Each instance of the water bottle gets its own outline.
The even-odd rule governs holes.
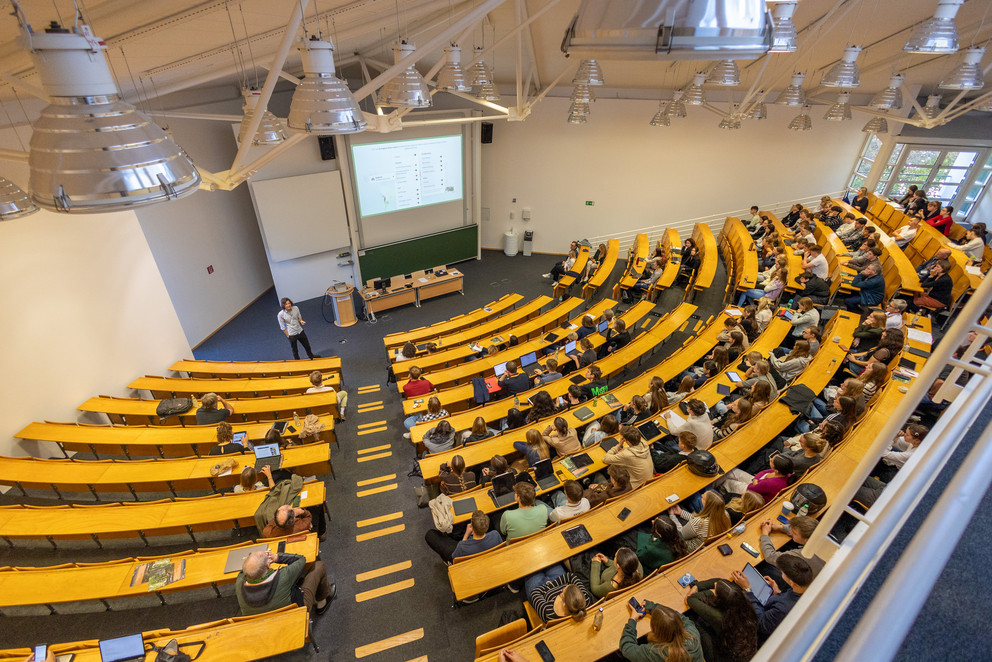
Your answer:
[[[788,301],[786,308],[791,309],[793,305],[793,300],[791,297]]]
[[[744,532],[746,528],[746,522],[742,522],[728,532],[727,538],[731,538]]]
[[[515,407],[519,407],[520,403],[519,398],[517,395],[514,395],[514,401],[513,399],[514,405]]]
[[[601,628],[604,616],[604,611],[603,607],[600,607],[597,612],[594,618],[593,627],[594,631],[599,631]]]
[[[297,430],[299,430],[301,426],[301,422],[297,412],[294,411],[293,416],[294,426],[295,426]]]
[[[800,516],[807,516],[809,512],[809,504],[807,503],[801,506],[798,512],[799,517]]]

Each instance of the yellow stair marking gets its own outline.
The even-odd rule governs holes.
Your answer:
[[[356,658],[363,658],[401,645],[422,639],[424,636],[424,631],[422,627],[414,630],[369,644],[356,648],[355,653]]]
[[[387,424],[385,420],[377,421],[372,423],[362,424],[358,425],[357,427],[359,430],[383,425]]]
[[[388,449],[391,447],[391,444],[382,445],[363,449],[357,451],[357,454],[360,455],[372,452]]]
[[[360,436],[379,432],[386,431],[388,426],[383,425],[382,427],[369,429],[365,430],[361,430],[356,433]]]
[[[356,602],[362,602],[393,593],[410,588],[414,586],[415,580],[411,578],[375,589],[369,591],[356,594],[355,597]]]
[[[395,479],[397,474],[390,474],[378,477],[357,482],[356,486],[360,487],[373,484],[378,482],[382,482]]]
[[[369,540],[405,530],[405,524],[400,524],[388,528],[377,530],[362,534],[356,535],[356,541],[360,542]]]
[[[362,573],[356,575],[356,581],[360,582],[365,581],[408,569],[412,567],[412,561],[408,560],[403,562],[397,563],[374,570]]]
[[[390,514],[367,519],[358,521],[355,525],[360,528],[400,518],[403,516],[403,512],[396,512]]]
[[[387,452],[365,456],[356,458],[358,462],[364,462],[391,456],[393,452],[389,451]]]
[[[380,404],[376,406],[367,407],[359,406],[356,413],[369,413],[374,411],[378,411],[384,409],[384,405]]]
[[[362,497],[384,492],[394,490],[398,488],[398,483],[392,483],[391,484],[360,491],[356,493],[356,497]]]

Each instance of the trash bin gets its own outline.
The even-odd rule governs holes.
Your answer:
[[[531,256],[534,231],[525,231],[524,235],[523,248],[523,256]]]
[[[504,234],[504,253],[508,256],[515,256],[518,251],[517,244],[518,246],[517,236],[513,230],[511,229]]]

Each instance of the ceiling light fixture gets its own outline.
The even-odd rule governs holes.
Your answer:
[[[914,53],[935,54],[955,53],[958,49],[958,34],[955,22],[955,17],[964,0],[939,0],[934,16],[923,22],[905,45],[903,50]]]
[[[18,5],[14,3],[26,47],[30,52],[43,86],[51,101],[33,125],[29,158],[31,199],[41,207],[58,212],[87,213],[118,211],[186,196],[196,191],[201,181],[199,174],[185,153],[154,122],[122,99],[103,53],[107,47],[86,25],[77,24],[71,32],[54,23],[42,33],[33,33]]]
[[[337,77],[333,57],[334,46],[330,40],[322,40],[313,36],[309,39],[302,39],[297,48],[300,54],[303,67],[304,77],[293,92],[287,123],[290,129],[297,132],[315,133],[322,135],[359,133],[366,129],[367,123],[357,101],[345,82]]]
[[[850,46],[845,49],[841,60],[834,65],[821,79],[821,85],[829,87],[834,87],[852,88],[860,86],[860,73],[857,63],[857,59],[862,49],[857,46]]]
[[[480,86],[475,96],[481,100],[493,102],[501,100],[501,96],[495,84],[490,82],[491,83],[485,83]]]
[[[668,105],[667,112],[669,117],[682,118],[688,117],[685,104],[683,101],[684,92],[681,90],[676,90],[673,94],[673,99]]]
[[[591,87],[588,84],[580,83],[575,85],[571,95],[571,101],[579,101],[589,103],[595,101],[595,96]]]
[[[265,110],[259,127],[251,141],[253,145],[273,145],[278,144],[286,139],[281,120],[269,111]],[[257,103],[261,95],[260,91],[254,88],[243,88],[242,93],[244,100],[242,109],[244,117],[239,130],[238,139],[239,144],[244,142],[248,137],[247,130],[257,107]]]
[[[582,113],[570,112],[568,116],[568,123],[575,124],[582,124],[587,123],[587,115]]]
[[[573,79],[573,84],[584,84],[592,86],[601,86],[605,84],[602,69],[596,59],[588,59],[582,60]]]
[[[711,69],[709,76],[705,79],[707,83],[720,86],[736,86],[740,85],[740,74],[738,66],[734,60],[721,60]]]
[[[939,95],[929,95],[923,110],[923,115],[930,119],[935,119],[940,112],[940,104],[943,98]]]
[[[888,132],[887,120],[883,117],[877,116],[867,122],[861,130],[865,133],[871,133],[884,134]]]
[[[16,219],[36,213],[40,209],[29,198],[27,194],[18,186],[5,178],[0,177],[0,221],[6,221]]]
[[[768,115],[766,103],[762,101],[752,103],[752,104],[744,117],[746,119],[751,119],[762,120],[767,119]],[[763,90],[759,92],[759,96],[765,94]]]
[[[979,65],[985,53],[985,47],[971,47],[965,52],[964,62],[955,68],[937,87],[944,89],[965,90],[981,89],[984,85],[983,74]]]
[[[992,97],[989,97],[975,106],[974,110],[982,112],[992,112]]]
[[[668,114],[668,105],[664,102],[659,103],[659,109],[650,122],[650,126],[670,126],[671,120],[670,116]]]
[[[796,131],[808,131],[812,129],[812,123],[809,111],[809,106],[804,106],[802,112],[793,119],[788,126],[788,129]]]
[[[408,108],[426,108],[432,105],[430,93],[426,82],[421,74],[411,65],[386,83],[382,88],[380,94],[380,103],[385,106]],[[393,44],[394,63],[398,63],[416,50],[415,45],[402,40],[399,44]]]
[[[850,105],[850,92],[843,92],[838,97],[838,101],[830,107],[824,116],[824,119],[830,121],[844,121],[852,119],[852,113]]]
[[[795,52],[798,48],[797,37],[797,31],[792,18],[798,2],[794,1],[776,2],[772,9],[774,24],[772,32],[772,41],[769,52],[778,53],[788,53]]]
[[[905,77],[903,74],[894,74],[890,80],[889,86],[885,89],[877,93],[870,101],[869,106],[875,108],[882,110],[897,110],[902,108],[903,102],[903,97],[901,87],[903,81]]]
[[[792,77],[792,82],[778,98],[775,104],[799,107],[806,105],[806,93],[802,88],[802,84],[805,78],[805,73],[795,72]]]
[[[703,105],[706,101],[705,91],[703,85],[706,80],[706,74],[701,72],[694,75],[692,84],[685,90],[684,103],[691,105]]]
[[[438,90],[449,91],[470,92],[471,86],[461,65],[460,60],[461,49],[453,43],[444,49],[445,55],[445,63],[438,73],[436,80],[436,86]]]

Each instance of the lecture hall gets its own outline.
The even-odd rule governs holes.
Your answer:
[[[989,646],[983,615],[992,569],[992,431],[992,252],[986,230],[992,218],[992,2],[984,0],[136,0],[11,0],[0,22],[0,296],[6,311],[0,428],[0,662],[205,662],[361,660],[372,662],[749,662],[982,659]]]

